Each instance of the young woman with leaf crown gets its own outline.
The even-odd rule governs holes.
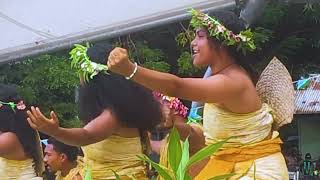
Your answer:
[[[271,108],[266,104],[261,102],[252,79],[252,72],[246,62],[246,54],[250,51],[256,50],[250,30],[246,30],[242,21],[232,12],[222,11],[214,13],[212,17],[192,9],[191,26],[195,27],[195,37],[191,44],[193,56],[193,65],[198,66],[209,66],[215,74],[205,79],[199,78],[180,78],[174,75],[150,70],[136,65],[129,60],[127,50],[120,48],[116,48],[110,53],[107,63],[109,70],[127,77],[152,90],[171,96],[193,101],[205,103],[203,115],[203,130],[207,145],[232,137],[228,142],[224,144],[223,149],[208,159],[191,168],[190,172],[195,179],[201,180],[232,173],[234,175],[229,179],[288,179],[288,174],[285,162],[280,147],[281,142],[277,132],[272,130],[273,117]],[[177,128],[181,134],[188,134],[194,130],[190,125],[186,124]],[[196,145],[196,141],[189,143]]]
[[[148,142],[146,131],[155,127],[162,119],[162,114],[159,103],[154,99],[152,93],[140,85],[134,82],[128,81],[123,77],[119,75],[111,73],[104,73],[105,67],[99,63],[103,63],[108,51],[112,49],[111,44],[105,43],[98,43],[86,50],[85,47],[77,45],[78,52],[71,51],[72,57],[77,56],[86,56],[82,59],[78,59],[74,58],[73,64],[81,75],[81,84],[79,90],[79,117],[84,123],[84,128],[65,128],[59,127],[58,119],[53,111],[48,119],[40,112],[39,108],[31,108],[28,121],[32,127],[57,139],[66,144],[82,147],[84,154],[84,164],[83,177],[89,177],[93,179],[114,179],[118,176],[122,179],[148,179],[145,172],[146,168],[142,161],[139,160],[137,156],[146,152],[146,145]]]

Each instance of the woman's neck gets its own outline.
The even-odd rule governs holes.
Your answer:
[[[210,66],[212,70],[212,71],[214,74],[218,74],[232,65],[235,64],[235,60],[226,53],[224,52],[222,53],[221,53],[215,57],[216,61],[215,59],[212,64]]]

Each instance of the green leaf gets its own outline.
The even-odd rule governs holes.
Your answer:
[[[253,162],[254,168],[254,180],[256,180],[256,166],[255,162]]]
[[[187,174],[187,165],[190,157],[189,156],[189,142],[187,137],[186,139],[183,143],[182,148],[182,155],[180,163],[178,169],[177,174],[179,178],[177,179],[186,179],[188,175]]]
[[[145,155],[138,155],[137,157],[141,160],[145,162],[148,162],[153,167],[154,167],[161,177],[162,177],[166,180],[172,180],[172,176],[171,178],[170,173],[172,173],[172,172],[164,167],[154,162]]]
[[[209,157],[219,150],[223,145],[223,144],[227,142],[230,138],[227,139],[214,144],[207,146],[199,151],[191,157],[188,163],[187,167],[189,167],[195,163],[200,161],[208,157]]]
[[[171,132],[168,139],[168,159],[170,166],[175,173],[177,171],[181,160],[182,152],[181,144],[180,140],[180,136],[176,128],[173,128],[171,131]]]
[[[186,174],[184,180],[192,180],[192,177],[190,175]]]
[[[224,180],[229,178],[237,174],[235,173],[231,173],[229,174],[228,174],[216,176],[212,178],[208,179],[209,180]]]
[[[114,170],[110,169],[114,174],[116,178],[116,180],[121,180],[120,177]]]
[[[86,171],[85,175],[84,180],[93,180],[92,175],[91,167],[90,169],[87,165],[86,170]]]

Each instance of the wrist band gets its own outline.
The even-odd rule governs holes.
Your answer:
[[[137,63],[135,61],[134,65],[135,63],[135,67],[132,73],[132,75],[131,73],[128,77],[124,77],[128,80],[129,80],[136,74],[138,67]]]

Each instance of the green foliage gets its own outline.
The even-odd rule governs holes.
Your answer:
[[[195,38],[195,34],[193,30],[189,29],[186,29],[185,31],[178,34],[175,39],[178,45],[182,47],[184,47],[189,44],[190,44],[193,39]]]
[[[316,4],[306,3],[304,7],[303,12],[306,18],[314,22],[315,23],[320,23],[320,3]]]
[[[255,44],[257,48],[257,50],[261,50],[264,44],[268,42],[269,42],[272,37],[273,32],[272,30],[261,27],[257,27],[254,31],[253,39],[254,39]]]
[[[296,79],[307,72],[319,72],[320,70],[318,64],[317,66],[320,56],[319,52],[320,44],[320,37],[318,32],[320,31],[319,21],[320,13],[320,4],[288,4],[280,3],[276,0],[272,0],[266,8],[263,16],[258,21],[254,30],[254,37],[257,48],[258,51],[254,53],[254,57],[260,61],[259,66],[266,63],[272,59],[273,56],[277,56],[282,62],[284,62],[291,73],[294,79]],[[264,67],[258,69],[262,70]]]
[[[202,149],[191,157],[189,157],[189,145],[188,138],[181,144],[179,132],[174,128],[173,128],[169,135],[168,142],[168,159],[170,168],[164,167],[156,163],[151,160],[146,156],[138,156],[141,160],[151,164],[156,170],[159,174],[162,177],[166,180],[191,180],[191,177],[188,172],[189,167],[198,162],[210,156],[219,150],[222,146],[228,139],[208,146]],[[230,175],[225,175],[224,178],[232,176]]]
[[[130,57],[141,63],[142,66],[155,70],[163,72],[169,72],[171,67],[169,63],[167,62],[166,61],[166,57],[162,50],[158,49],[153,49],[149,47],[148,47],[146,43],[138,42],[137,42],[134,47],[136,48],[130,48],[129,51]]]
[[[147,61],[143,63],[142,66],[150,69],[156,70],[162,72],[169,72],[170,70],[170,64],[166,63],[168,62],[163,61],[155,62],[151,61]]]
[[[296,54],[299,49],[303,46],[306,40],[305,38],[301,38],[294,36],[290,36],[285,39],[279,42],[278,46],[274,49],[276,52],[276,56],[283,60],[288,60],[288,57]]]
[[[20,62],[0,66],[0,75],[1,79],[0,82],[8,84],[15,84],[19,86],[19,91],[24,98],[27,104],[39,106],[46,115],[49,115],[50,110],[55,110],[58,115],[61,125],[69,127],[72,126],[80,126],[80,122],[77,116],[77,109],[74,98],[74,92],[79,83],[79,79],[74,71],[71,70],[70,66],[70,62],[67,57],[59,55],[43,55],[38,57]]]
[[[288,11],[288,9],[286,5],[283,5],[283,4],[276,1],[272,1],[274,2],[270,2],[269,5],[264,11],[263,15],[261,19],[259,19],[259,24],[270,29],[276,29],[282,22],[283,24],[283,19]]]
[[[179,66],[178,73],[180,75],[187,76],[191,76],[199,72],[200,70],[200,69],[193,66],[192,62],[192,58],[190,52],[184,51],[184,53],[183,51],[177,61],[178,63],[178,68]]]

